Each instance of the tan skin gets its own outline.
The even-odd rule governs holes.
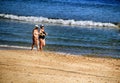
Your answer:
[[[40,46],[39,50],[42,51],[43,47],[47,44],[45,44],[45,39],[41,38],[39,38],[39,48]],[[44,26],[42,26],[40,30],[39,34],[41,34],[45,36],[47,34],[42,32],[44,32]]]
[[[33,34],[32,41],[33,39],[32,46],[31,50],[33,50],[35,44],[37,48],[38,51],[39,49],[39,37],[38,39],[39,35],[38,27],[36,27],[33,29],[32,36]]]

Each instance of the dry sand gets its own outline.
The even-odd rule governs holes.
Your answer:
[[[26,50],[0,50],[0,83],[120,83],[120,59],[104,58],[88,57],[82,56],[78,56],[61,54],[50,52],[41,52]]]

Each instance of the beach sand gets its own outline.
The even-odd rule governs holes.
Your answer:
[[[106,58],[95,57],[79,56],[70,55],[57,53],[51,52],[38,52],[34,50],[33,51],[27,50],[0,50],[0,83],[120,83],[120,59]]]

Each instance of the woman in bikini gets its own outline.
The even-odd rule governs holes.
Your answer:
[[[34,27],[32,34],[32,38],[33,42],[32,43],[32,47],[31,49],[32,51],[35,44],[37,46],[37,50],[39,50],[39,38],[38,40],[39,34],[38,27],[40,26],[36,25],[35,24],[35,29]]]
[[[42,49],[45,45],[45,36],[47,35],[44,29],[44,26],[42,25],[40,26],[39,39],[39,48],[41,52],[42,50]]]

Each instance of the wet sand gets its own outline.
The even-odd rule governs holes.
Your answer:
[[[120,83],[120,59],[106,58],[95,57],[79,56],[70,55],[64,54],[60,54],[52,52],[41,52],[26,50],[0,50],[0,83]]]

